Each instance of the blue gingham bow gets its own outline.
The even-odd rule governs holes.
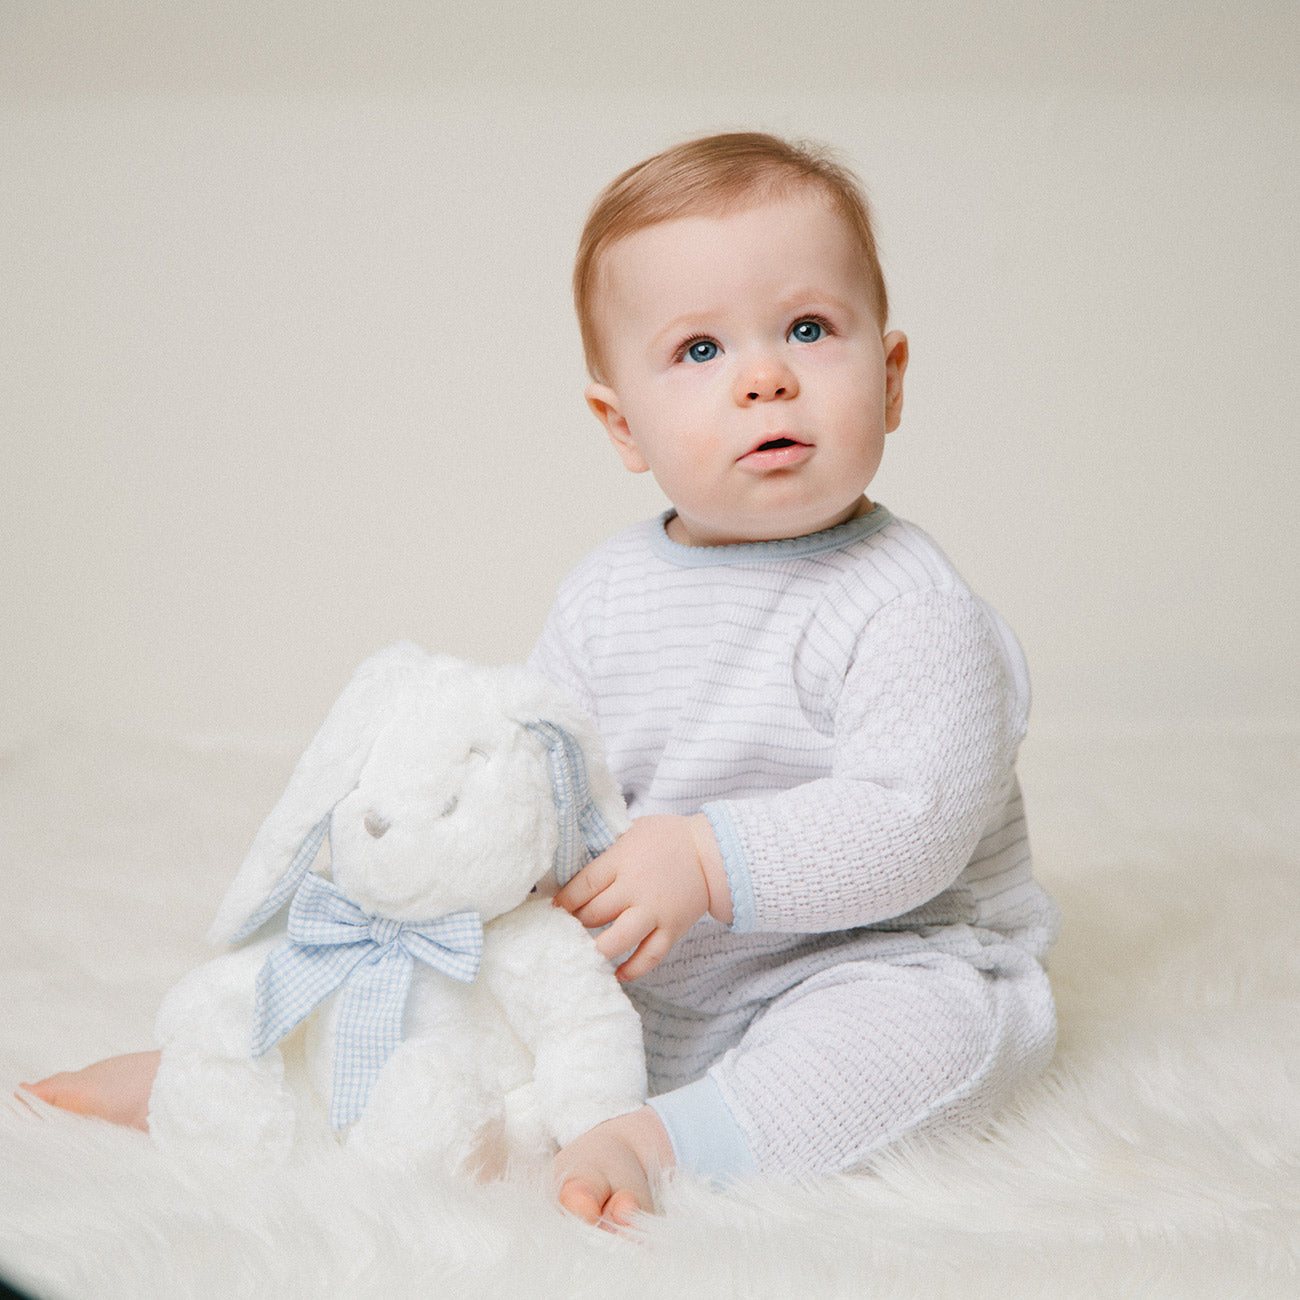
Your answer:
[[[288,939],[273,950],[258,974],[253,1056],[262,1056],[331,992],[343,985],[336,1026],[331,1124],[336,1130],[358,1119],[377,1076],[402,1037],[402,1019],[416,958],[465,983],[475,980],[482,951],[482,924],[478,913],[464,910],[427,922],[403,922],[369,914],[346,897],[336,885],[308,871],[296,891],[288,916]]]

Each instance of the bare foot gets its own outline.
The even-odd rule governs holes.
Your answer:
[[[602,1123],[563,1148],[554,1160],[554,1182],[561,1207],[587,1222],[613,1231],[633,1225],[637,1213],[653,1213],[652,1179],[674,1165],[671,1142],[656,1112],[649,1106]]]
[[[148,1132],[148,1103],[161,1055],[156,1050],[119,1056],[97,1062],[78,1071],[58,1073],[36,1083],[19,1085],[24,1089],[48,1104],[71,1112],[100,1118],[144,1132]]]

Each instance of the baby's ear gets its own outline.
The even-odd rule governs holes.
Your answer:
[[[904,378],[909,358],[908,338],[900,331],[892,331],[884,337],[886,372],[886,432],[892,432],[898,427],[902,416]]]
[[[606,384],[594,383],[587,387],[585,395],[588,406],[604,426],[612,444],[627,469],[634,473],[643,473],[651,468],[637,447],[622,411],[617,392]]]

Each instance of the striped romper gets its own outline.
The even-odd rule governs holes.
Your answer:
[[[632,815],[706,813],[721,847],[733,898],[733,924],[702,918],[654,971],[627,987],[643,1021],[652,1099],[682,1165],[713,1178],[756,1172],[794,1175],[850,1169],[904,1134],[972,1126],[1006,1103],[1021,1082],[1042,1070],[1053,1051],[1056,1017],[1043,963],[1058,926],[1055,905],[1034,881],[1015,764],[1030,698],[1019,644],[998,615],[974,596],[929,536],[878,505],[869,514],[819,533],[794,539],[702,548],[677,545],[664,532],[670,513],[619,533],[582,561],[562,585],[531,662],[585,705],[599,729]]]

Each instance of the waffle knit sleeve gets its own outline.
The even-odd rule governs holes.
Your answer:
[[[721,846],[733,894],[736,930],[811,933],[850,928],[898,917],[945,891],[965,868],[986,824],[1009,795],[1016,749],[1024,731],[1024,705],[1014,685],[987,610],[966,591],[930,589],[905,593],[883,606],[869,619],[858,640],[833,713],[834,756],[830,775],[769,796],[718,801],[704,806]]]

